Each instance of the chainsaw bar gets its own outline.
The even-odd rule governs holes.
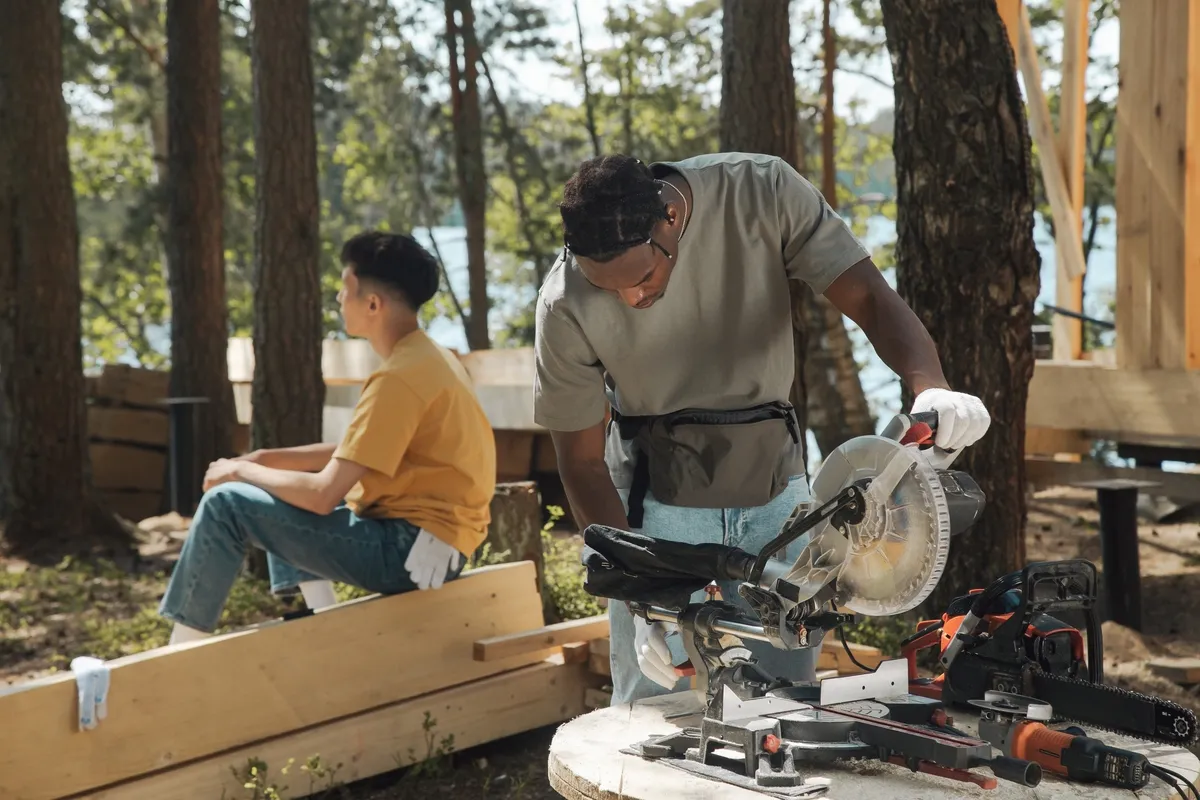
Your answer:
[[[1197,717],[1193,711],[1172,701],[1105,684],[1050,674],[1033,665],[1026,665],[1025,672],[1026,693],[1051,703],[1054,716],[1118,734],[1171,745],[1188,746],[1197,740]]]

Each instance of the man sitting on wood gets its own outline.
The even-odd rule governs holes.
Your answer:
[[[351,422],[341,442],[260,451],[211,463],[204,480],[204,493],[159,611],[175,623],[171,643],[198,638],[216,629],[224,603],[251,547],[267,551],[272,591],[279,594],[301,590],[309,608],[333,605],[332,579],[384,594],[439,587],[459,576],[466,560],[485,539],[495,485],[496,462],[493,432],[458,357],[433,342],[419,327],[417,312],[437,291],[439,272],[434,258],[411,237],[370,231],[350,239],[342,248],[342,287],[338,297],[347,334],[365,338],[384,361],[365,382]]]

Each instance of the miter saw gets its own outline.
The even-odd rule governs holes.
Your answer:
[[[946,727],[940,701],[908,695],[905,661],[885,662],[875,673],[852,680],[861,690],[835,680],[802,685],[767,674],[739,640],[761,640],[785,651],[818,646],[814,631],[835,629],[860,614],[878,617],[902,613],[918,606],[936,586],[946,563],[952,536],[971,526],[984,508],[984,495],[969,474],[949,468],[957,454],[935,448],[936,414],[896,416],[881,435],[857,436],[830,453],[812,481],[813,504],[798,508],[775,539],[756,554],[718,544],[685,544],[658,540],[642,534],[594,525],[584,530],[585,589],[591,594],[627,603],[633,614],[678,626],[690,663],[678,673],[691,674],[706,704],[703,725],[641,743],[634,752],[725,780],[742,780],[749,788],[792,787],[789,797],[817,793],[796,769],[796,763],[867,757],[902,763],[915,769],[986,784],[967,768],[986,763],[998,777],[1034,786],[1041,778],[1036,763],[995,757],[989,744]],[[692,604],[691,596],[716,581],[736,581],[754,616],[721,599]],[[774,557],[807,533],[811,536],[793,561]],[[722,761],[719,754],[733,750],[733,761]]]

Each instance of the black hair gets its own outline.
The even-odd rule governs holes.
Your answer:
[[[401,294],[413,310],[417,311],[436,294],[439,282],[439,267],[434,257],[411,236],[377,231],[368,231],[356,235],[344,243],[341,252],[341,262],[351,268],[359,279],[378,283]]]
[[[666,206],[659,193],[660,187],[649,167],[639,160],[625,155],[616,154],[594,158],[584,162],[565,185],[563,199],[559,206],[563,224],[564,242],[572,254],[603,262],[613,259],[631,247],[645,243],[658,220],[667,219]]]

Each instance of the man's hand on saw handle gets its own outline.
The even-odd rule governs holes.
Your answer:
[[[941,388],[929,388],[916,397],[910,413],[937,412],[937,426],[934,443],[938,448],[948,451],[958,451],[977,442],[989,430],[991,419],[989,413],[980,399],[972,395]]]
[[[649,622],[642,617],[634,615],[634,644],[639,667],[643,674],[665,689],[673,689],[680,678],[676,675],[666,637],[668,630],[667,624],[660,622]]]

